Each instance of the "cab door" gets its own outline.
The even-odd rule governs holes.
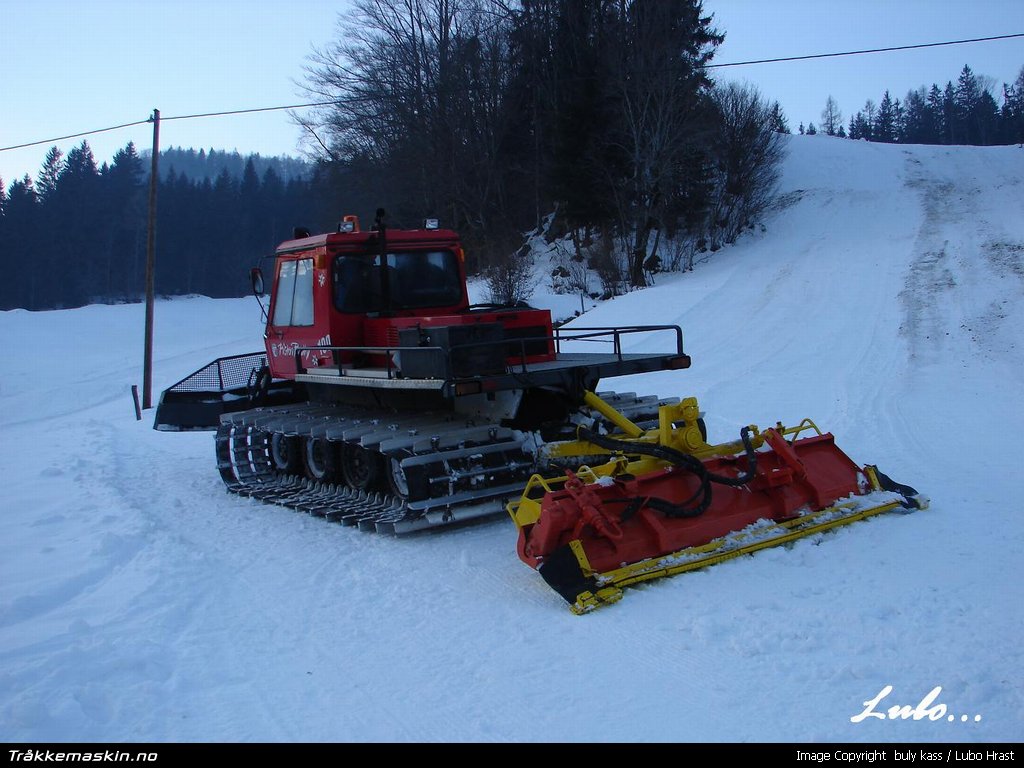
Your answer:
[[[303,254],[293,258],[280,258],[278,262],[273,291],[267,338],[267,349],[272,375],[276,378],[292,378],[296,372],[296,352],[298,348],[330,344],[325,313],[315,311],[314,292],[314,258],[312,254]],[[319,363],[322,356],[303,351],[301,364],[307,368]]]

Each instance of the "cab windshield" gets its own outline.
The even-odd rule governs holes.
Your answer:
[[[462,289],[456,255],[450,251],[389,252],[382,260],[381,255],[338,255],[333,262],[334,301],[336,309],[342,312],[363,314],[404,309],[416,309],[451,306],[459,303],[462,297]]]

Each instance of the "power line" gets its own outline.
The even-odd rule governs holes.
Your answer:
[[[361,99],[342,99],[330,101],[256,108],[214,112],[162,117],[162,121],[193,119],[274,111],[336,105],[361,100]]]
[[[5,151],[23,148],[91,135],[149,123],[152,119],[147,119],[114,126],[87,131],[54,138],[30,142],[12,146],[0,148],[0,151]]]
[[[785,57],[706,65],[705,68],[719,68],[759,64],[784,62],[836,57],[878,53],[927,48],[982,42],[1024,37],[1024,33],[1018,33],[1005,35],[950,41],[880,48],[789,57]]]
[[[703,65],[708,69],[786,62],[860,55],[987,42],[1024,37],[1024,32],[1004,35],[929,43],[787,57],[783,57]],[[196,119],[328,106],[353,103],[372,100],[368,97],[354,97],[339,100],[222,111],[162,117],[161,121]],[[24,148],[102,133],[145,124],[152,122],[152,118],[114,126],[0,148],[0,152]]]
[[[162,123],[171,120],[193,120],[199,118],[214,118],[229,115],[245,115],[258,112],[278,112],[284,110],[300,110],[309,106],[327,106],[343,102],[340,100],[334,101],[316,101],[305,104],[289,104],[277,106],[262,106],[249,110],[231,110],[223,112],[210,112],[194,115],[174,115],[160,119]],[[133,123],[124,123],[120,125],[113,125],[109,128],[100,128],[90,131],[84,131],[54,138],[46,138],[21,144],[15,144],[11,146],[0,146],[0,152],[6,152],[10,150],[21,150],[28,146],[36,146],[58,141],[112,131],[153,122],[153,117],[143,120],[137,120]]]

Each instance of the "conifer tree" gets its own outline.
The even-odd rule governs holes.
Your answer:
[[[954,89],[952,81],[948,81],[943,91],[942,106],[944,130],[944,143],[952,145],[963,142],[964,129],[958,114]]]
[[[981,95],[981,91],[978,80],[969,66],[965,65],[959,75],[953,98],[954,108],[958,124],[964,128],[967,134],[970,119],[977,107]]]
[[[862,114],[859,110],[855,115],[851,116],[849,124],[848,138],[856,140],[862,137],[862,134],[860,128],[860,121],[864,120]]]
[[[903,125],[899,140],[905,143],[924,144],[935,143],[935,131],[933,117],[927,101],[928,95],[924,87],[908,92],[904,101],[904,116]]]
[[[927,143],[941,144],[948,143],[948,139],[950,127],[948,123],[943,92],[939,88],[937,84],[933,84],[927,95],[927,109],[931,130],[929,134]]]
[[[984,89],[980,95],[969,121],[972,137],[972,143],[985,146],[998,143],[1000,131],[999,108],[990,92]]]
[[[1001,112],[1002,135],[1004,140],[1011,143],[1024,143],[1024,67],[1022,67],[1013,85],[1004,85],[1004,102]]]
[[[783,134],[790,134],[791,132],[786,118],[778,101],[774,101],[772,106],[771,113],[771,122],[772,128],[775,132]]]
[[[36,192],[39,198],[44,201],[50,198],[56,189],[58,180],[64,169],[64,159],[63,154],[57,146],[52,146],[48,151],[36,180]]]
[[[877,113],[872,132],[873,141],[892,143],[896,140],[896,110],[889,91],[885,91]]]
[[[41,284],[43,280],[38,264],[34,263],[40,254],[39,227],[39,200],[30,177],[27,173],[22,179],[12,182],[8,191],[5,205],[4,228],[4,241],[0,243],[0,269],[6,277],[0,283],[0,310],[21,307],[27,309],[41,309],[48,308],[40,295]]]

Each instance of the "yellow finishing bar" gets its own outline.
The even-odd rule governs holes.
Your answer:
[[[856,500],[839,502],[816,512],[810,512],[794,519],[777,523],[752,535],[740,532],[705,544],[630,564],[609,572],[599,573],[592,568],[579,541],[569,542],[584,575],[597,577],[599,586],[595,592],[582,592],[570,607],[571,611],[579,616],[605,604],[616,602],[622,597],[622,587],[700,569],[764,549],[784,544],[902,508],[904,504],[897,500],[883,502],[871,507],[858,509]],[[861,468],[873,493],[882,490],[874,465],[867,465]],[[822,434],[812,421],[806,419],[795,428],[785,429],[785,433],[797,433],[807,428]],[[925,510],[928,506],[926,498],[919,508]],[[764,535],[771,529],[776,535]]]
[[[781,545],[900,508],[901,502],[893,501],[818,523],[813,521],[846,506],[837,505],[803,517],[775,525],[778,535],[732,548],[727,548],[730,542],[723,540],[634,563],[616,570],[599,574],[590,569],[590,574],[597,576],[600,584],[596,594],[588,591],[578,595],[575,603],[569,609],[577,615],[589,612],[601,605],[618,601],[622,596],[622,587],[700,569],[764,549]],[[573,548],[578,560],[582,547]]]

